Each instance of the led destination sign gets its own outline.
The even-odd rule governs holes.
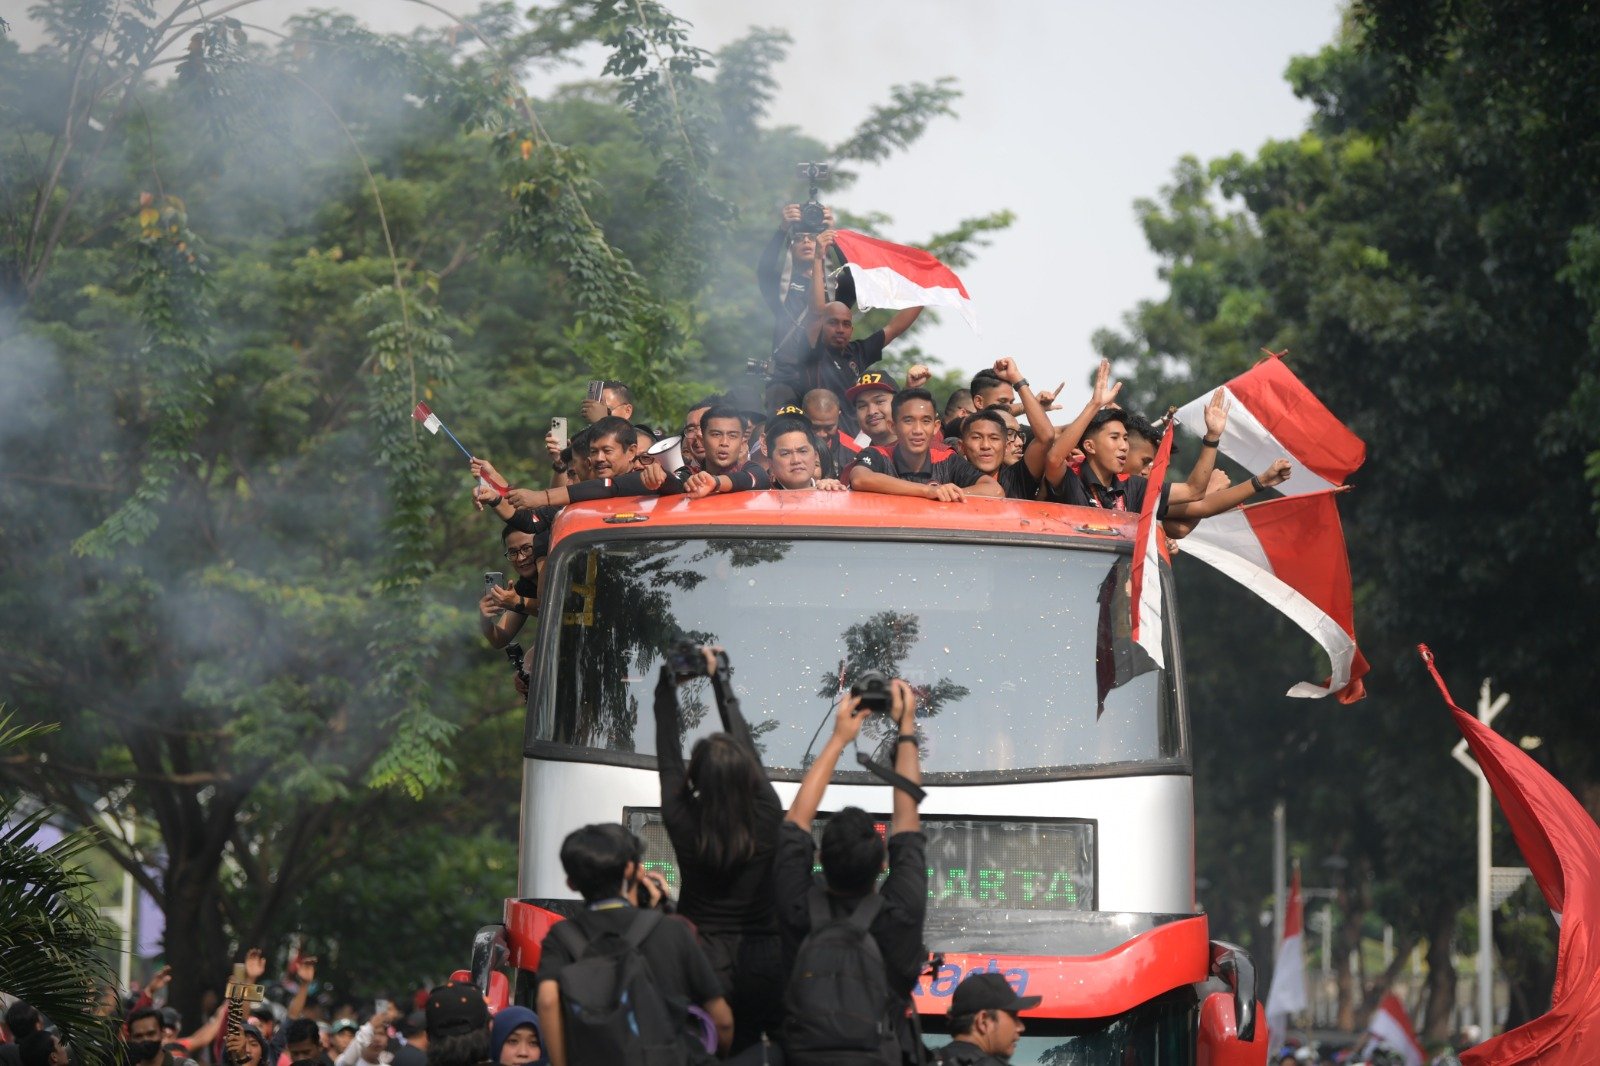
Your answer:
[[[1007,820],[923,818],[923,831],[927,838],[929,908],[936,910],[975,908],[1014,910],[1086,911],[1095,909],[1095,825],[1085,821],[1024,822]],[[675,893],[678,887],[678,869],[672,846],[657,811],[636,809],[629,812],[629,827],[646,842],[645,868],[659,870]],[[820,815],[814,831],[819,838],[824,817]],[[887,834],[887,822],[878,822],[879,835]]]

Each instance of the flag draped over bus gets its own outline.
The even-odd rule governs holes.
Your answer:
[[[1535,1062],[1548,1066],[1576,1066],[1600,1062],[1600,962],[1600,828],[1572,793],[1515,744],[1456,705],[1434,663],[1432,654],[1424,644],[1418,649],[1509,822],[1516,842],[1559,927],[1556,972],[1548,1013],[1461,1053],[1463,1066],[1505,1066]]]
[[[1147,487],[1137,523],[1130,578],[1131,638],[1148,653],[1157,667],[1164,668],[1163,638],[1161,556],[1166,538],[1156,515],[1166,494],[1164,484],[1170,457],[1173,433],[1164,434],[1149,474]]]

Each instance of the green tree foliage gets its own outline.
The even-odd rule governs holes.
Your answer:
[[[115,1036],[107,1020],[95,1013],[96,1001],[89,992],[111,976],[102,954],[114,943],[114,932],[100,919],[90,893],[90,878],[80,865],[85,853],[95,846],[98,834],[90,826],[65,836],[49,847],[40,847],[35,839],[50,815],[46,808],[29,809],[19,797],[0,798],[0,989],[32,1005],[53,1022],[78,1059],[94,1066],[107,1066],[115,1060]],[[19,748],[56,729],[52,726],[18,724],[15,715],[0,708],[0,760],[15,757]]]
[[[1265,795],[1285,795],[1311,871],[1327,856],[1343,859],[1343,878],[1407,936],[1428,940],[1432,977],[1426,1024],[1430,1037],[1447,1036],[1453,981],[1448,952],[1458,907],[1472,895],[1469,778],[1444,755],[1456,738],[1415,662],[1414,644],[1428,640],[1460,693],[1488,674],[1514,699],[1503,726],[1551,741],[1555,769],[1593,808],[1599,770],[1587,723],[1598,665],[1586,651],[1600,571],[1590,487],[1600,435],[1592,404],[1597,353],[1593,224],[1600,188],[1595,135],[1600,108],[1573,77],[1596,62],[1600,21],[1562,5],[1372,3],[1362,4],[1340,42],[1289,65],[1288,81],[1315,109],[1303,135],[1207,165],[1185,159],[1161,202],[1138,205],[1148,241],[1162,259],[1167,294],[1130,314],[1124,334],[1102,334],[1099,349],[1134,372],[1133,400],[1152,409],[1186,399],[1248,367],[1263,344],[1290,349],[1290,366],[1368,442],[1369,460],[1341,505],[1356,579],[1358,634],[1373,668],[1367,701],[1352,708],[1307,706],[1277,698],[1286,681],[1325,668],[1307,663],[1305,638],[1273,629],[1222,630],[1204,624],[1216,601],[1191,595],[1186,603],[1202,816],[1221,846],[1202,855],[1203,875],[1235,892],[1221,924],[1243,931],[1266,873],[1258,857],[1244,878],[1236,861],[1266,854]],[[1211,588],[1215,576],[1182,572],[1183,583]]]
[[[620,377],[635,386],[644,419],[674,424],[690,396],[728,383],[769,346],[770,321],[755,291],[753,265],[792,189],[794,163],[829,151],[797,130],[765,125],[787,37],[759,29],[713,56],[693,46],[689,27],[656,2],[566,2],[528,14],[498,2],[444,28],[382,36],[326,10],[292,20],[282,40],[249,29],[242,6],[215,18],[196,0],[166,6],[47,0],[34,8],[47,42],[31,53],[0,36],[0,692],[27,721],[60,721],[65,728],[0,766],[0,778],[80,825],[93,823],[95,798],[114,794],[133,832],[103,845],[168,914],[175,1002],[191,1016],[232,953],[295,930],[329,957],[346,989],[444,971],[445,920],[364,974],[360,958],[382,933],[331,901],[382,840],[407,872],[361,886],[364,910],[385,916],[437,906],[405,897],[461,878],[490,896],[514,888],[503,850],[470,842],[487,822],[504,848],[515,832],[520,716],[505,664],[477,641],[472,612],[482,570],[507,570],[493,529],[467,505],[464,460],[409,417],[423,400],[467,443],[521,483],[536,477],[549,416],[575,413],[587,377]],[[898,89],[863,125],[901,148],[954,105],[955,88],[939,83]],[[533,100],[520,87],[527,71],[597,42],[608,54],[603,78]],[[1010,218],[997,212],[932,238],[946,257],[962,259]],[[418,801],[428,804],[429,846],[416,833]]]

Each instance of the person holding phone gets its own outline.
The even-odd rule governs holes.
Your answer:
[[[499,649],[510,643],[520,631],[530,614],[537,609],[537,584],[538,554],[535,536],[507,524],[502,530],[504,554],[518,577],[513,586],[506,587],[504,574],[496,571],[484,573],[485,589],[479,602],[480,630],[492,648]]]

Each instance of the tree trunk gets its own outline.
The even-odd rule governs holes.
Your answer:
[[[1426,957],[1428,968],[1426,991],[1425,1022],[1418,1036],[1425,1045],[1432,1041],[1448,1041],[1453,1031],[1457,984],[1457,975],[1454,967],[1452,946],[1456,923],[1456,910],[1446,907],[1439,910],[1431,923],[1429,943]]]
[[[171,1002],[183,1015],[186,1029],[194,1029],[207,1020],[202,1014],[202,995],[208,987],[220,995],[230,973],[230,953],[218,897],[219,887],[216,876],[194,876],[202,872],[193,864],[177,859],[169,866],[166,893],[167,902],[163,948],[166,961],[174,971],[169,993]]]

